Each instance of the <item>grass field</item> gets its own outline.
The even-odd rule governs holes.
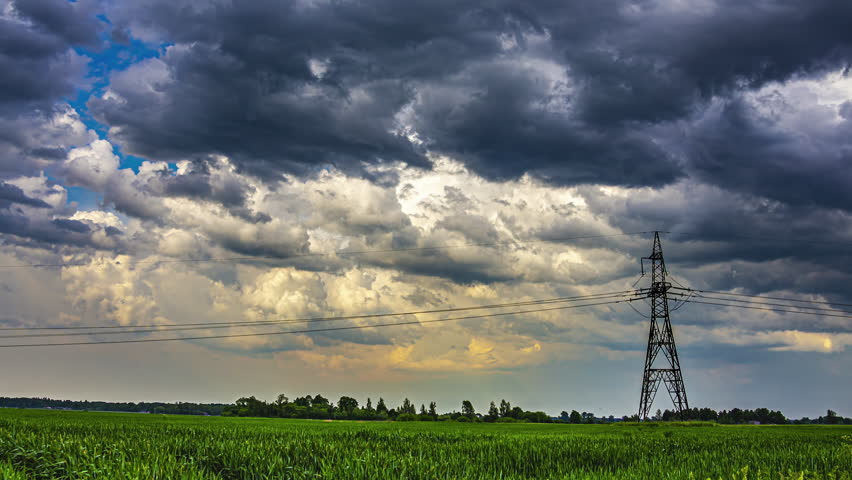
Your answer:
[[[0,479],[255,479],[310,478],[431,479],[435,478],[472,479],[496,478],[641,479],[808,479],[815,478],[852,479],[852,427],[808,426],[665,426],[518,424],[467,424],[452,422],[373,423],[174,416],[0,409]]]

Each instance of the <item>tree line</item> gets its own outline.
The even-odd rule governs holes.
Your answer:
[[[216,416],[221,415],[228,404],[207,404],[180,402],[176,403],[150,402],[118,402],[58,400],[47,398],[36,398],[20,397],[16,398],[0,397],[0,408],[27,408],[50,409],[79,410],[118,412],[195,415],[211,415]]]
[[[667,421],[676,421],[680,420],[695,421],[708,421],[723,424],[744,424],[748,423],[771,424],[803,424],[852,425],[852,418],[840,417],[835,411],[828,409],[826,415],[813,419],[806,417],[795,420],[789,420],[779,411],[773,411],[766,408],[759,408],[752,410],[735,408],[728,410],[715,411],[709,408],[691,408],[681,414],[667,409],[663,412],[658,411],[652,420]],[[630,419],[638,419],[638,415]]]
[[[369,397],[362,406],[354,397],[343,396],[335,403],[319,394],[296,397],[292,401],[282,393],[271,403],[253,397],[241,397],[233,404],[204,403],[122,402],[56,400],[48,398],[0,397],[0,408],[32,408],[191,415],[219,415],[223,416],[358,420],[494,422],[504,423],[519,422],[589,424],[639,420],[638,415],[615,417],[597,417],[591,412],[563,411],[557,418],[540,411],[528,411],[505,400],[496,403],[492,400],[486,412],[477,412],[469,400],[462,401],[460,410],[439,413],[436,402],[417,406],[407,398],[398,406],[390,409],[382,397],[374,404]],[[829,409],[823,417],[789,420],[780,412],[761,407],[753,410],[736,408],[718,411],[708,408],[692,408],[680,414],[671,410],[657,410],[651,421],[706,421],[724,424],[803,424],[852,425],[852,418],[841,417]]]
[[[766,408],[758,408],[753,410],[734,408],[730,410],[724,410],[718,411],[708,408],[690,408],[680,414],[668,409],[661,413],[659,409],[654,417],[655,420],[670,421],[684,420],[691,421],[705,421],[716,422],[722,424],[742,424],[749,423],[772,424],[784,424],[788,423],[787,418],[779,411],[773,411]]]
[[[251,396],[238,399],[233,406],[226,407],[222,412],[222,416],[297,418],[318,419],[364,420],[425,421],[494,422],[518,422],[549,423],[555,420],[542,411],[527,411],[503,399],[498,406],[492,400],[488,412],[483,414],[476,411],[471,401],[465,399],[461,404],[461,410],[439,413],[436,402],[422,403],[419,408],[406,397],[400,406],[389,407],[381,396],[374,405],[371,398],[367,398],[366,403],[362,405],[354,398],[344,395],[335,403],[321,395],[297,397],[291,401],[286,395],[280,394],[275,401],[267,402]]]

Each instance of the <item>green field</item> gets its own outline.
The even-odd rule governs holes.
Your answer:
[[[480,478],[661,479],[666,478],[725,479],[852,478],[852,426],[736,426],[497,424],[442,422],[356,422],[202,417],[0,409],[0,479],[202,479],[363,478],[386,479]]]

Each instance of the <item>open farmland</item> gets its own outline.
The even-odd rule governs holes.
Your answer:
[[[7,479],[173,478],[190,479],[368,478],[376,479],[495,478],[647,479],[651,478],[744,479],[828,478],[849,479],[852,468],[852,426],[692,426],[564,425],[375,422],[371,423],[265,419],[251,419],[0,409],[0,477]]]

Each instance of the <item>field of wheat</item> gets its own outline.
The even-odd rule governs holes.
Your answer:
[[[676,424],[626,425],[492,424],[444,422],[359,422],[232,418],[0,409],[0,478],[9,479],[429,479],[516,479],[531,478],[576,479],[845,479],[852,479],[852,426],[731,426]]]

